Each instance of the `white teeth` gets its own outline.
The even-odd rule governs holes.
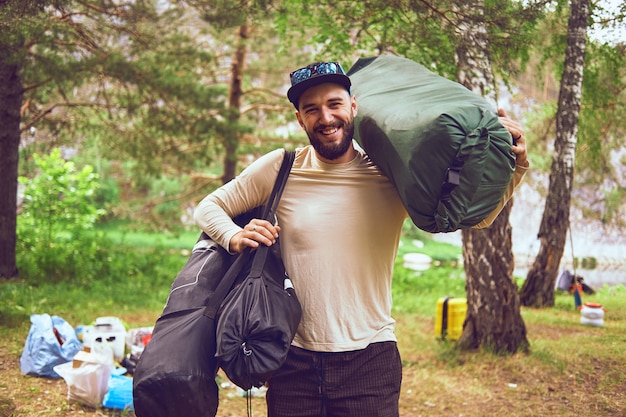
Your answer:
[[[337,130],[337,128],[333,128],[331,129],[327,129],[322,131],[323,134],[328,135],[335,133]]]

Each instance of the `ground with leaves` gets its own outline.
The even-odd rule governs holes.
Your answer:
[[[577,323],[577,312],[556,311],[538,314],[555,315],[560,324],[548,323],[538,324],[536,317],[531,316],[527,328],[532,351],[528,354],[518,354],[511,356],[498,356],[482,352],[458,352],[453,343],[436,341],[432,333],[433,321],[413,315],[400,316],[398,320],[399,343],[404,361],[403,385],[400,403],[401,416],[411,417],[426,416],[622,416],[626,415],[626,377],[623,371],[626,358],[626,337],[622,331],[626,313],[614,313],[603,328],[586,327]],[[95,410],[67,402],[67,388],[64,381],[22,375],[19,368],[20,342],[27,335],[4,332],[0,345],[0,416],[134,416],[129,412],[119,412],[103,409]],[[246,400],[238,390],[223,384],[219,416],[246,416]],[[253,416],[265,417],[264,397],[252,397]]]

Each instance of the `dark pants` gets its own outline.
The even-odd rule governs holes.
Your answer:
[[[332,353],[313,352],[295,347],[291,348],[287,359],[281,370],[270,379],[267,394],[268,417],[399,417],[398,405],[402,375],[402,367],[399,353],[395,342],[372,343],[365,349],[356,351]]]

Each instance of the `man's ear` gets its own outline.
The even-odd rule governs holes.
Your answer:
[[[298,121],[301,127],[304,128],[304,125],[300,115],[299,111],[296,111],[295,114]]]
[[[358,107],[356,99],[356,96],[352,95],[351,98],[351,104],[353,112],[353,116],[356,116],[358,113]]]

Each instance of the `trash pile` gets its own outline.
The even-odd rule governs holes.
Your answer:
[[[101,407],[120,410],[133,410],[132,377],[139,357],[152,335],[152,328],[137,328],[128,330],[122,321],[115,317],[98,317],[92,324],[73,327],[61,317],[44,314],[33,314],[31,318],[31,325],[20,360],[21,372],[27,375],[52,378],[64,378],[68,388],[68,401],[95,408]]]

